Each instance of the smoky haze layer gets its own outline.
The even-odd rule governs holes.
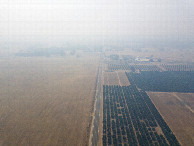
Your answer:
[[[68,54],[64,52],[68,52],[71,54],[80,54],[76,52],[83,51],[89,52],[93,51],[97,52],[105,50],[115,50],[119,51],[131,49],[136,52],[140,52],[144,48],[152,48],[159,52],[170,49],[179,51],[178,50],[182,51],[193,50],[194,42],[193,40],[184,38],[181,39],[176,37],[165,37],[155,36],[155,38],[140,37],[126,36],[99,36],[101,35],[95,36],[85,36],[85,37],[78,35],[74,35],[66,37],[68,36],[61,37],[61,36],[57,39],[47,39],[44,37],[37,39],[37,36],[23,36],[15,37],[15,39],[1,40],[0,43],[0,57],[5,56],[26,56],[24,57],[42,56],[49,57],[53,55],[63,57]]]
[[[188,0],[183,1],[179,0],[175,0],[167,1],[169,0],[158,1],[152,0],[148,1],[144,0],[133,0],[129,1],[125,0],[96,0],[92,1],[88,0],[67,0],[63,1],[61,0],[57,1],[45,0],[13,0],[15,1],[0,0],[0,28],[1,40],[13,41],[14,39],[32,41],[38,39],[43,39],[56,41],[63,38],[71,36],[80,36],[88,38],[91,36],[110,36],[118,39],[122,36],[130,36],[140,38],[154,38],[157,36],[160,38],[166,38],[166,37],[182,39],[188,39],[192,40],[194,35],[194,0]],[[28,38],[24,36],[32,36]]]

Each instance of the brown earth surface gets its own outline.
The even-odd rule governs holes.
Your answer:
[[[38,146],[55,145],[62,146],[66,145],[70,146],[77,145],[86,145],[88,141],[87,130],[89,125],[96,78],[98,65],[98,57],[87,55],[81,58],[71,57],[60,58],[52,57],[48,58],[44,57],[25,58],[25,57],[8,58],[0,59],[0,139],[0,145],[19,146],[23,145],[28,146]]]
[[[117,71],[118,79],[119,77],[119,82],[121,86],[129,86],[130,84],[128,79],[124,71]]]
[[[116,72],[103,72],[104,84],[105,85],[119,85],[119,81],[118,76]]]
[[[130,84],[126,75],[124,71],[116,71],[112,72],[105,72],[103,73],[104,85],[116,85],[125,86],[129,86]]]
[[[194,93],[180,93],[160,92],[147,92],[153,102],[171,129],[177,138],[180,143],[184,146],[190,146],[194,145],[194,115],[193,111],[194,101]]]

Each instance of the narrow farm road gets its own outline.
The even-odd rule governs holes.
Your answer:
[[[102,70],[102,62],[101,60],[98,71],[97,80],[96,92],[94,106],[94,115],[93,115],[91,128],[89,140],[89,145],[93,146],[97,146],[99,138],[99,134],[100,122],[100,108],[101,92],[101,86]]]

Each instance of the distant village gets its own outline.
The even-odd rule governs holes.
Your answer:
[[[134,60],[136,61],[143,62],[161,62],[161,59],[159,58],[153,58],[152,56],[150,57],[138,57]]]
[[[143,57],[137,56],[136,58],[132,56],[128,55],[124,55],[120,56],[117,54],[113,54],[109,56],[111,60],[122,60],[120,59],[127,60],[132,60],[138,62],[161,62],[162,61],[161,58],[154,58],[152,54],[150,57],[145,56],[147,57]]]

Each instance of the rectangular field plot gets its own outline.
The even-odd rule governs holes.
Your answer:
[[[122,72],[118,71],[117,73],[119,80],[119,84],[122,86],[129,86],[130,84],[128,79],[125,73],[126,72]]]
[[[104,74],[104,84],[107,85],[119,85],[119,81],[118,76],[116,72],[104,72],[103,76]]]
[[[130,85],[129,81],[125,73],[125,72],[120,71],[117,71],[113,72],[104,72],[104,85],[115,85],[126,86]]]
[[[136,85],[143,90],[148,91],[167,92],[187,92],[194,93],[194,72],[192,71],[174,71],[168,72],[150,72],[132,73],[126,73],[130,83],[134,81]]]
[[[176,136],[179,141],[180,141],[181,145],[186,146],[193,146],[194,144],[194,136],[193,138],[194,132],[194,113],[193,109],[194,105],[194,93],[179,93],[161,92],[148,92],[148,94],[153,102],[156,106],[169,126]]]
[[[128,86],[112,86],[104,85],[103,88],[103,138],[102,136],[104,146],[109,145],[130,145],[134,146],[138,145],[142,146],[153,145],[174,145],[178,146],[179,144],[176,138],[170,129],[157,110],[148,96],[145,91],[139,91],[133,83],[132,85]]]

